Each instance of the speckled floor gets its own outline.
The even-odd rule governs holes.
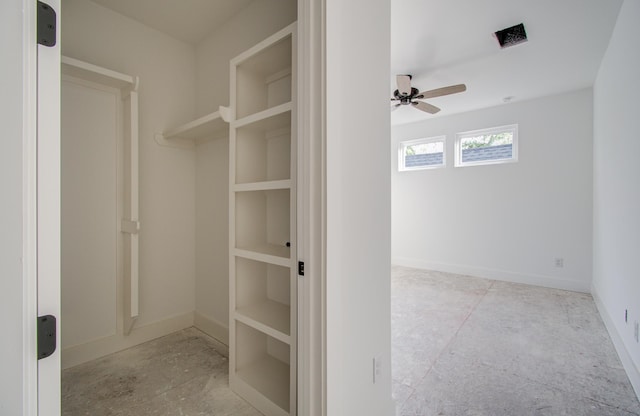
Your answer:
[[[210,415],[258,416],[262,415],[228,388],[228,361],[225,355],[225,347],[196,329],[190,328],[90,362],[62,371],[62,416],[90,415],[95,416],[183,416]]]
[[[640,404],[624,371],[591,296],[585,294],[394,266],[392,273],[392,313],[393,391],[399,416],[441,416],[503,416],[548,415],[587,416],[640,415]]]
[[[627,378],[590,295],[394,266],[392,274],[393,393],[400,416],[558,416],[640,416],[640,404]],[[224,346],[197,330],[191,328],[64,371],[62,378],[63,416],[139,416],[208,415],[261,416],[258,412],[228,389],[228,365]]]

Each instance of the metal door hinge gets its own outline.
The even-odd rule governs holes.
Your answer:
[[[298,275],[300,276],[304,276],[304,262],[300,261],[298,263]]]
[[[37,34],[38,44],[40,44],[48,47],[52,47],[56,45],[56,12],[52,7],[45,3],[38,1],[37,14]]]
[[[56,319],[53,315],[38,316],[37,329],[38,359],[40,359],[48,357],[54,353],[56,349],[57,339]]]

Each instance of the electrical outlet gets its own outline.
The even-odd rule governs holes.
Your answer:
[[[563,268],[564,266],[564,259],[562,258],[555,258],[554,261],[555,267],[559,268]]]
[[[379,355],[373,358],[373,382],[374,384],[378,381],[376,380],[381,376],[382,368],[382,359]]]
[[[635,321],[634,324],[634,337],[636,341],[636,342],[640,342],[639,339],[640,326],[638,321]]]

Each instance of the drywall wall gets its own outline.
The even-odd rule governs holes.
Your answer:
[[[587,292],[591,287],[592,145],[592,90],[587,89],[578,91],[405,125],[392,128],[392,257],[396,264]],[[453,164],[455,133],[510,124],[519,124],[519,161],[515,163],[454,168]],[[447,168],[404,172],[397,172],[398,141],[446,134]],[[556,268],[554,258],[564,258],[564,268]]]
[[[61,318],[65,324],[61,326],[62,348],[85,343],[91,340],[116,334],[117,323],[116,314],[117,272],[116,268],[118,231],[117,218],[117,169],[118,119],[120,95],[118,91],[64,78],[61,87],[61,234],[60,238],[61,254]]]
[[[196,155],[196,325],[222,341],[227,343],[228,335],[229,308],[228,205],[228,141],[215,140],[198,146]],[[197,63],[197,109],[200,116],[217,110],[219,105],[229,105],[229,61],[233,58],[289,24],[296,20],[296,0],[261,0],[253,2],[199,43],[196,49]]]
[[[326,172],[326,373],[327,414],[334,416],[359,415],[386,416],[394,414],[391,397],[390,354],[390,224],[391,212],[389,143],[390,119],[387,88],[390,77],[390,4],[389,0],[326,0],[326,7]],[[345,91],[358,91],[358,101],[368,105],[354,105],[353,100],[345,100]],[[374,384],[374,357],[378,358],[380,372]]]
[[[640,154],[640,121],[637,112],[640,89],[640,51],[637,46],[637,41],[640,37],[640,28],[637,24],[637,18],[640,14],[640,3],[636,0],[626,0],[622,7],[606,53],[599,71],[594,87],[594,184],[593,293],[602,315],[637,394],[640,395],[640,344],[634,337],[633,322],[640,322],[640,268],[637,263],[640,250],[640,187],[638,183],[640,176],[640,165],[636,157]],[[628,323],[624,322],[625,310],[628,310]]]
[[[0,282],[0,313],[6,318],[3,327],[3,340],[0,344],[0,359],[2,370],[0,374],[0,415],[23,415],[23,352],[26,348],[23,344],[23,331],[28,329],[23,327],[23,285],[27,278],[23,274],[23,183],[23,76],[23,6],[21,0],[9,0],[0,3],[0,34],[3,39],[12,41],[3,42],[2,53],[2,65],[0,65],[0,88],[2,92],[0,99],[0,118],[3,128],[3,148],[0,154],[0,191],[2,198],[0,221]]]
[[[191,120],[195,115],[195,48],[91,2],[76,0],[64,0],[62,17],[62,50],[65,55],[120,72],[140,77],[139,97],[140,155],[140,313],[136,327],[189,313],[195,309],[195,156],[193,152],[159,146],[154,140],[154,134]]]
[[[227,137],[206,142],[198,146],[196,154],[196,285],[196,326],[223,342],[228,343],[229,289],[229,224],[228,220],[229,204],[229,142]],[[202,322],[203,317],[206,321]]]

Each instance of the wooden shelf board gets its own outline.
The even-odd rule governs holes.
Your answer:
[[[244,62],[259,54],[266,49],[286,38],[292,35],[296,30],[297,26],[297,22],[294,22],[260,42],[231,60],[231,64],[235,66],[240,66]]]
[[[291,127],[279,122],[281,121],[274,117],[291,111],[293,106],[291,101],[281,104],[231,122],[234,128],[253,128],[266,131],[284,127]],[[275,118],[272,120],[268,120],[271,118]],[[255,124],[255,127],[250,125]]]
[[[290,306],[267,299],[263,302],[249,305],[239,308],[235,311],[239,316],[248,318],[244,320],[239,317],[244,323],[256,328],[281,341],[286,343],[290,343],[289,337],[290,333],[291,310]],[[255,326],[254,322],[259,324]]]
[[[234,185],[234,191],[238,192],[270,190],[289,189],[291,188],[291,179],[286,179],[285,180],[269,181],[259,182],[243,183]]]
[[[232,254],[236,256],[271,264],[277,265],[285,267],[292,267],[293,261],[289,257],[289,255],[285,256],[281,256],[266,254],[262,252],[254,250],[244,247],[240,248],[236,248],[232,250]],[[283,247],[284,249],[289,250],[289,248]]]
[[[111,70],[72,58],[65,56],[61,56],[61,71],[63,74],[120,89],[126,89],[135,90],[137,86],[137,81],[134,77]]]
[[[245,250],[277,257],[286,258],[288,259],[290,255],[290,248],[283,245],[279,245],[267,243],[257,243],[249,245],[242,247],[237,247],[238,249]]]
[[[236,371],[236,376],[287,413],[288,413],[289,406],[290,384],[290,368],[287,364],[266,354],[263,358]]]
[[[228,124],[222,118],[219,111],[216,111],[190,122],[165,131],[162,136],[167,140],[178,139],[182,139],[193,140],[205,138],[209,136],[213,136],[220,135],[227,132],[228,128]]]

